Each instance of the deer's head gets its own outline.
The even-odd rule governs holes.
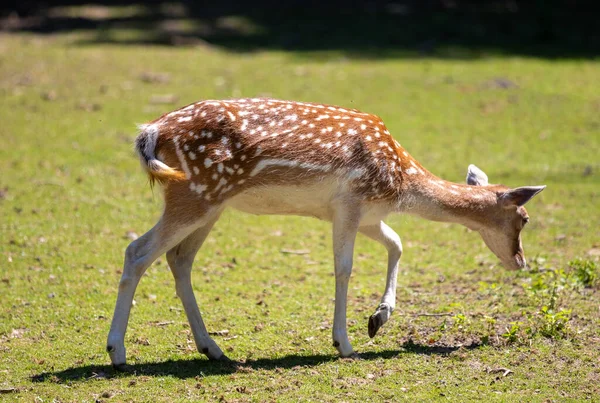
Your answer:
[[[530,219],[524,205],[546,186],[525,186],[512,189],[502,185],[490,185],[486,174],[474,165],[468,165],[467,184],[477,186],[483,186],[496,194],[496,202],[486,214],[486,220],[478,230],[487,246],[502,262],[504,266],[510,269],[516,269],[526,267],[526,261],[521,240],[521,232]]]

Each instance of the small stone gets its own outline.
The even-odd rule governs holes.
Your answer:
[[[133,231],[127,231],[125,235],[125,238],[133,241],[139,238],[138,234]]]

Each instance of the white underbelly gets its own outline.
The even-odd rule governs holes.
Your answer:
[[[251,188],[233,197],[227,204],[235,209],[252,214],[265,215],[294,215],[315,217],[324,220],[331,220],[332,214],[332,202],[339,191],[329,182],[317,182],[317,183],[300,187],[291,185],[257,186]]]
[[[302,186],[285,185],[255,186],[235,196],[227,202],[227,205],[243,212],[260,215],[293,215],[315,217],[322,220],[331,221],[336,208],[340,208],[339,199],[344,196],[344,190],[337,180],[325,180]],[[384,219],[390,211],[388,204],[373,202],[364,202],[360,207],[361,225],[373,225]]]

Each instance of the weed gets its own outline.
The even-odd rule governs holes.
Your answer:
[[[542,322],[539,328],[539,332],[542,336],[555,339],[562,338],[566,336],[568,332],[568,327],[567,325],[570,318],[571,310],[560,310],[557,312],[553,309],[547,306],[541,307],[540,313],[542,317]]]
[[[578,258],[573,260],[568,263],[570,269],[575,283],[581,286],[586,287],[591,287],[595,286],[598,281],[598,272],[596,263],[593,260],[581,259]]]
[[[510,322],[510,328],[506,327],[506,332],[502,334],[502,337],[509,343],[513,343],[517,342],[519,338],[519,334],[521,330],[521,327],[524,323],[517,321],[514,322]]]
[[[451,318],[454,320],[453,326],[459,330],[464,330],[464,328],[469,322],[468,318],[463,314],[459,313],[455,315]]]

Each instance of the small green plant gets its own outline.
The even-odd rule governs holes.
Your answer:
[[[564,337],[568,329],[567,325],[570,318],[571,310],[561,310],[557,312],[547,306],[541,307],[540,313],[542,316],[542,324],[539,330],[539,332],[542,336],[555,339]]]
[[[506,327],[506,332],[501,336],[509,343],[513,343],[517,341],[519,337],[519,333],[523,324],[522,322],[510,322],[511,327],[510,328]]]
[[[485,317],[484,315],[485,328],[485,332],[484,336],[481,337],[481,342],[484,344],[488,344],[490,340],[491,335],[495,334],[495,328],[496,322],[497,322],[495,318],[486,315]]]
[[[496,283],[490,283],[483,281],[478,282],[479,286],[478,292],[484,295],[489,295],[493,293],[498,291],[501,287]]]
[[[468,319],[464,314],[460,313],[458,313],[452,317],[454,321],[453,326],[460,330],[464,330],[465,325],[469,324],[468,323]]]
[[[593,261],[585,259],[578,259],[571,260],[568,264],[570,269],[575,283],[581,286],[586,287],[593,287],[597,283],[598,279],[598,272],[596,263]]]

